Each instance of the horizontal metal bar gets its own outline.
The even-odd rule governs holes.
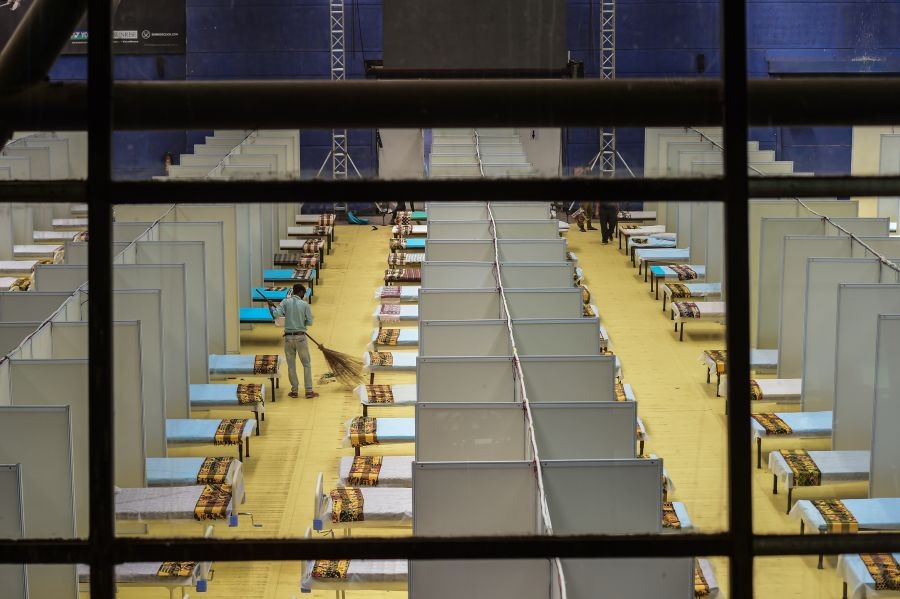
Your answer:
[[[790,535],[758,535],[753,537],[753,551],[756,556],[796,555],[833,555],[859,553],[893,553],[900,552],[900,533],[876,533],[871,534],[832,534]]]
[[[569,127],[719,125],[721,121],[722,86],[718,80],[591,79],[587,80],[291,81],[183,81],[119,82],[114,85],[115,128],[123,130],[198,129],[214,128],[348,128],[514,126],[565,126]],[[750,125],[832,126],[894,124],[900,122],[900,77],[870,79],[850,78],[759,80],[749,81]],[[0,109],[13,130],[74,130],[86,128],[86,86],[80,82],[37,84],[25,91],[0,94]]]
[[[893,196],[900,195],[900,177],[894,176],[852,177],[846,176],[818,176],[814,177],[751,177],[749,181],[750,196],[755,198],[790,197],[835,197],[858,196]]]

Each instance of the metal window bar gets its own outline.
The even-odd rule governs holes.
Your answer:
[[[248,127],[333,125],[337,114],[346,125],[393,126],[427,122],[431,126],[470,126],[512,124],[579,126],[600,126],[597,106],[603,104],[603,125],[724,124],[726,146],[725,177],[709,180],[576,180],[384,182],[380,181],[217,183],[169,183],[164,188],[168,200],[205,203],[246,202],[248,188],[272,201],[293,201],[298,191],[313,191],[327,199],[393,195],[391,199],[456,199],[464,189],[472,199],[580,199],[584,193],[617,193],[620,200],[652,196],[674,201],[727,199],[726,248],[731,323],[749,321],[747,222],[748,194],[761,197],[844,195],[900,195],[900,177],[828,177],[815,180],[764,178],[747,181],[747,124],[885,124],[900,119],[894,99],[900,89],[900,79],[820,81],[746,81],[745,1],[721,2],[724,77],[722,82],[601,82],[453,82],[392,82],[373,89],[345,83],[309,87],[305,82],[236,84],[209,83],[113,84],[110,40],[111,10],[107,0],[91,0],[88,83],[36,84],[53,60],[40,60],[41,54],[54,53],[65,41],[40,39],[25,30],[0,58],[0,87],[0,106],[8,129],[88,129],[91,159],[88,182],[5,183],[0,186],[3,199],[30,201],[89,201],[90,369],[90,459],[91,519],[89,540],[0,540],[0,563],[89,563],[92,569],[91,595],[96,599],[114,598],[113,566],[124,561],[207,559],[226,561],[331,558],[436,558],[631,557],[718,555],[731,557],[730,595],[739,599],[752,597],[752,556],[900,550],[900,534],[780,536],[752,534],[750,482],[749,395],[749,332],[744,326],[729,326],[727,344],[731,355],[729,437],[729,530],[721,534],[665,536],[503,537],[448,539],[417,538],[304,540],[258,540],[122,539],[114,537],[111,396],[112,321],[111,210],[113,200],[123,203],[159,202],[159,184],[111,182],[111,127],[150,129],[231,126],[251,117],[255,122]],[[68,11],[59,0],[38,0],[35,13],[77,15],[82,12],[75,1]],[[12,55],[24,56],[37,47],[28,69],[10,69]],[[509,95],[514,83],[521,84],[516,102],[492,113],[492,107]],[[257,103],[260,92],[271,101],[265,115],[240,109]],[[341,110],[351,104],[366,103],[368,111]]]

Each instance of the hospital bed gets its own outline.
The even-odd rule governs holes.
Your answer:
[[[254,287],[251,293],[251,300],[258,302],[266,302],[271,301],[275,303],[279,303],[287,298],[292,289],[291,287]],[[312,286],[306,288],[306,293],[304,299],[308,302],[312,302]]]
[[[250,458],[250,439],[257,425],[257,421],[253,419],[166,419],[166,445],[183,447],[187,446],[191,447],[215,445],[215,446],[236,445],[238,449],[237,454],[238,459]],[[226,421],[230,421],[239,431],[235,430],[235,435],[220,442],[216,442],[217,432]]]
[[[239,322],[242,324],[253,324],[270,323],[274,324],[274,319],[268,307],[239,307]]]
[[[383,591],[408,591],[408,561],[401,559],[389,559],[387,560],[318,560],[301,562],[301,593],[310,593],[314,591],[334,591],[336,598],[342,599],[348,590]]]
[[[360,455],[361,448],[365,446],[404,443],[415,443],[415,418],[375,418],[362,416],[353,418],[346,422],[343,443],[344,447],[353,447],[356,455]]]
[[[683,341],[684,324],[687,322],[706,321],[711,321],[720,323],[724,323],[726,315],[726,303],[719,301],[712,301],[710,302],[673,302],[671,305],[671,317],[674,322],[675,328],[675,332],[679,332],[679,341]]]
[[[410,265],[421,265],[425,260],[425,252],[390,252],[387,257],[387,261],[388,267],[393,269],[400,268]]]
[[[218,383],[220,384],[189,384],[189,398],[191,409],[199,411],[220,410],[229,410],[250,411],[257,421],[265,419],[265,384],[245,385]],[[256,435],[260,434],[257,426]]]
[[[37,259],[41,261],[51,261],[55,263],[61,261],[64,246],[53,244],[27,244],[23,245],[13,245],[13,255],[15,260],[20,260]]]
[[[626,247],[627,253],[631,258],[634,263],[634,254],[637,249],[670,249],[676,247],[676,240],[674,237],[675,234],[664,233],[653,236],[633,236],[628,239]]]
[[[264,269],[263,274],[263,282],[268,283],[276,283],[282,286],[291,286],[297,283],[305,284],[310,290],[310,298],[314,293],[314,285],[317,278],[317,269]]]
[[[391,231],[392,236],[395,238],[418,237],[427,237],[427,225],[393,225]]]
[[[412,488],[338,488],[326,494],[324,486],[324,475],[320,472],[317,478],[314,500],[314,510],[313,529],[317,531],[343,529],[348,537],[352,528],[393,528],[397,527],[408,528],[412,526],[413,513]],[[362,514],[353,514],[350,508],[339,506],[335,511],[334,498],[340,489],[360,494],[362,498]]]
[[[751,378],[751,400],[759,402],[786,404],[795,404],[801,402],[802,384],[802,379],[757,379]],[[717,389],[717,396],[727,396],[727,375],[723,375],[720,379]]]
[[[413,323],[418,321],[419,317],[419,305],[402,305],[394,303],[395,304],[382,304],[377,307],[373,313],[373,323],[378,326],[385,324],[406,323]]]
[[[39,262],[39,260],[31,259],[25,260],[0,260],[0,274],[5,275],[15,275],[19,276],[30,275],[33,273],[35,267]]]
[[[873,577],[861,554],[852,554],[838,556],[837,570],[843,581],[843,599],[893,599],[900,598],[900,590],[892,590],[884,588],[876,589],[876,582]],[[900,553],[890,554],[894,561],[900,560]],[[894,564],[884,564],[890,568]],[[867,558],[874,554],[866,554]],[[877,554],[883,556],[886,554]]]
[[[226,521],[229,527],[238,527],[238,515],[234,508],[234,496],[229,485],[195,485],[167,487],[115,488],[115,514],[117,529],[120,534],[146,534],[148,523],[152,522],[201,525],[205,531],[207,525],[213,525],[217,521]]]
[[[415,222],[427,221],[427,211],[420,211],[414,210],[412,211],[397,211],[396,216],[395,225],[409,225]]]
[[[332,213],[323,213],[321,214],[299,214],[295,215],[295,224],[317,226],[330,228],[330,236],[332,242],[335,238],[335,232],[336,214]]]
[[[900,498],[866,498],[860,499],[826,500],[828,503],[818,500],[798,500],[788,513],[792,519],[800,521],[800,531],[802,535],[807,528],[821,534],[850,533],[869,531],[900,531]],[[824,504],[828,507],[830,503],[832,514],[828,522],[815,504]],[[818,567],[822,569],[823,557],[820,554]],[[835,513],[835,509],[846,510],[847,514]],[[848,515],[854,522],[848,525]]]
[[[203,484],[227,484],[231,486],[233,496],[242,504],[246,501],[242,463],[234,458],[206,457],[180,457],[176,458],[145,458],[147,487],[165,487],[188,486]],[[224,477],[220,475],[221,470],[225,470]]]
[[[74,240],[79,235],[79,231],[53,230],[51,231],[33,231],[32,236],[33,242],[36,244],[61,243]]]
[[[408,488],[412,488],[412,466],[415,456],[343,456],[340,461],[338,475],[338,484],[345,486],[370,486]],[[378,460],[375,474],[370,474],[373,469],[373,460]]]
[[[663,509],[662,518],[663,526],[662,533],[666,534],[693,531],[694,527],[685,505],[681,502],[663,502]]]
[[[383,286],[376,288],[375,299],[379,300],[381,304],[414,303],[418,302],[420,286]]]
[[[632,265],[637,266],[639,276],[643,270],[646,282],[648,276],[645,268],[655,264],[664,264],[685,263],[689,261],[690,257],[690,250],[687,248],[636,248],[632,253]]]
[[[667,232],[666,231],[665,225],[642,225],[631,223],[619,223],[616,228],[616,235],[619,239],[618,248],[623,249],[622,243],[623,239],[626,241],[632,236],[648,236]]]
[[[279,259],[278,263],[273,260],[274,266],[284,266],[289,267],[283,269],[279,268],[275,270],[313,270],[315,274],[315,279],[318,284],[320,277],[320,267],[322,262],[317,254],[305,255],[297,253],[275,254]]]
[[[363,356],[363,373],[368,373],[370,376],[369,384],[374,384],[375,376],[376,372],[415,372],[416,368],[416,360],[418,356],[418,352],[366,352]]]
[[[869,481],[870,463],[870,450],[819,451],[789,450],[770,451],[769,458],[769,469],[773,476],[773,494],[777,494],[779,481],[787,491],[787,511],[789,514],[792,504],[792,492],[795,487],[809,487],[848,482],[865,482]],[[809,467],[801,464],[796,475],[794,469],[788,461],[799,459],[809,464]],[[811,467],[812,472],[807,471]]]
[[[424,251],[426,247],[426,238],[394,238],[390,240],[389,247],[391,252],[416,251]]]
[[[0,277],[0,291],[27,291],[31,283],[31,278],[27,276],[23,277]]]
[[[769,440],[807,438],[828,438],[832,436],[833,420],[833,415],[831,411],[817,411],[813,412],[792,412],[756,414],[751,414],[751,432],[756,441],[757,455],[757,469],[761,468],[762,443],[763,439]]]
[[[708,599],[723,599],[723,595],[719,587],[712,564],[706,559],[700,558],[696,558],[695,565],[694,583],[695,589],[695,597],[704,597]]]
[[[640,210],[633,211],[629,210],[624,211],[620,211],[618,215],[618,220],[628,222],[640,222],[654,220],[658,217],[656,211]]]
[[[68,230],[77,231],[85,229],[88,227],[88,218],[53,218],[51,222],[52,228],[56,230]]]
[[[281,252],[273,254],[273,264],[276,266],[294,266],[300,258],[313,256],[317,257],[321,265],[325,266],[325,249],[326,243],[324,239],[318,239],[296,240],[281,240]]]
[[[373,331],[370,342],[366,349],[370,351],[376,351],[381,347],[417,347],[419,344],[419,333],[418,329],[380,328]]]
[[[417,389],[415,384],[401,384],[397,385],[360,385],[353,389],[362,406],[363,416],[367,416],[369,407],[399,407],[415,405],[417,400]]]
[[[650,290],[655,292],[655,299],[659,299],[660,281],[676,281],[680,282],[693,281],[699,281],[705,279],[705,265],[685,265],[655,265],[650,267]]]
[[[417,267],[413,268],[409,267],[391,268],[385,270],[384,281],[385,285],[396,285],[415,284],[417,285],[421,283],[421,268]]]
[[[306,251],[305,248],[311,247],[307,244],[311,241],[321,244],[320,255],[320,259],[324,262],[324,258],[326,254],[330,254],[331,246],[328,239],[324,236],[308,239],[279,239],[279,250],[282,252],[291,252]]]
[[[717,377],[717,392],[723,375],[727,374],[727,355],[726,350],[705,350],[701,356],[701,361],[707,368],[707,383],[711,383],[711,376],[714,372]],[[777,370],[778,362],[778,350],[770,350],[750,349],[750,362],[751,370],[757,372],[773,372]]]
[[[278,389],[278,382],[282,360],[280,356],[276,354],[270,355],[266,354],[256,355],[249,354],[227,355],[221,355],[211,354],[208,360],[209,375],[216,377],[265,377],[270,381],[274,399],[274,389]]]
[[[667,301],[682,300],[694,300],[700,298],[713,298],[721,296],[721,283],[682,283],[667,283],[663,285],[662,310],[665,312]]]
[[[299,238],[303,239],[320,238],[326,240],[326,253],[331,253],[332,245],[334,226],[306,225],[308,226],[289,226],[287,229],[287,234],[289,238]]]

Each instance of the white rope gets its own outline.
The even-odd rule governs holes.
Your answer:
[[[494,268],[498,289],[503,307],[510,342],[514,372],[514,377],[518,386],[525,415],[530,445],[532,450],[532,460],[538,488],[541,514],[542,519],[547,535],[553,535],[553,529],[543,481],[542,467],[537,444],[533,418],[524,381],[524,377],[514,335],[511,315],[502,280],[496,225],[490,203],[487,203],[487,207],[494,251]],[[564,575],[561,561],[558,557],[553,559],[557,566],[560,595],[561,599],[566,599],[567,595]]]
[[[478,130],[474,128],[475,149],[476,153],[476,157],[481,177],[485,176],[482,158],[480,150],[480,140]],[[496,235],[495,240],[496,242]]]

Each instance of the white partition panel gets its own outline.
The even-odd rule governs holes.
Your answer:
[[[10,465],[0,465],[0,539],[22,539],[24,534],[24,504],[21,474],[21,467],[17,464]],[[26,577],[26,566],[21,564],[2,564],[0,568],[0,589],[3,589],[3,596],[12,599],[28,599]]]
[[[499,292],[495,289],[484,288],[480,289],[444,289],[422,288],[419,293],[419,320],[456,320],[495,319],[503,317]]]
[[[516,462],[442,462],[436,463],[416,462],[413,466],[413,534],[427,536],[507,535],[538,534],[538,504],[532,463],[528,461]]]
[[[208,342],[208,351],[212,354],[239,353],[239,303],[236,286],[228,287],[228,273],[234,270],[234,263],[230,269],[226,260],[224,230],[224,223],[163,222],[159,225],[161,241],[203,241],[205,246],[207,296]]]
[[[31,321],[42,321],[48,317],[58,308],[62,305],[71,294],[66,292],[41,292],[29,291],[28,293],[16,292],[0,292],[0,321],[12,322]]]
[[[831,217],[854,218],[858,216],[859,209],[858,200],[816,199],[804,199],[803,202],[808,208],[820,214]],[[798,204],[798,217],[815,216],[807,210],[801,205]]]
[[[506,289],[505,293],[511,317],[515,319],[553,318],[576,318],[583,317],[583,301],[581,289],[573,287],[565,288],[541,289]]]
[[[522,263],[501,263],[501,278],[505,288],[574,288],[574,266],[568,262],[546,262]]]
[[[568,599],[593,599],[598,597],[598,589],[602,589],[602,596],[614,598],[694,599],[694,558],[632,558],[610,559],[571,559],[561,560],[566,582],[566,591]]]
[[[836,450],[866,450],[871,448],[875,393],[875,372],[877,348],[878,315],[900,313],[900,285],[843,285],[839,287],[838,300],[835,372],[835,393],[832,447]]]
[[[42,292],[72,292],[83,284],[87,279],[87,265],[41,264],[35,266],[30,290]]]
[[[0,356],[5,356],[20,345],[25,338],[37,329],[41,322],[0,322]]]
[[[32,538],[71,538],[87,534],[76,535],[75,500],[73,488],[73,459],[69,408],[62,406],[50,407],[0,407],[0,462],[21,464],[24,504],[24,536]],[[35,564],[28,567],[28,585],[31,598],[73,599],[78,596],[74,565],[49,565]]]
[[[627,459],[636,457],[634,428],[636,424],[637,412],[636,402],[611,402],[548,403],[532,403],[531,406],[540,458],[547,460],[596,459]]]
[[[662,459],[635,459],[631,460],[542,460],[544,484],[555,534],[622,534],[657,533],[661,531],[662,497]],[[584,510],[584,497],[591,497],[591,503],[599,509]]]
[[[441,404],[420,402],[416,403],[416,460],[422,462],[467,461],[504,461],[523,460],[531,457],[527,447],[525,418],[522,405],[517,403],[466,403],[458,402]]]
[[[751,304],[750,316],[751,320],[751,345],[756,346],[757,322],[759,307],[759,297],[756,292],[759,288],[760,244],[762,218],[791,218],[796,217],[798,203],[794,200],[750,200],[749,205],[749,230],[750,282],[751,296],[750,300]]]
[[[479,288],[496,289],[497,283],[494,265],[492,262],[427,262],[422,263],[422,279],[421,284],[422,288],[431,288],[448,289],[453,288],[472,289]]]
[[[187,314],[185,288],[185,266],[181,265],[125,265],[113,267],[114,289],[158,289],[162,291],[162,301],[163,359],[165,371],[166,399],[166,414],[168,418],[190,418],[188,391],[189,380],[188,359]]]
[[[113,225],[113,232],[112,236],[114,242],[130,242],[135,240],[148,230],[152,225],[154,221],[144,222],[124,222],[117,220]],[[117,206],[116,211],[116,218],[118,219],[121,206]]]
[[[594,402],[613,401],[615,397],[614,385],[616,376],[615,357],[603,355],[572,355],[568,356],[526,356],[521,358],[525,387],[530,402]]]
[[[470,221],[472,220],[452,221],[446,221],[438,220],[428,222],[428,241],[437,240],[487,240],[492,239],[490,224],[489,220]]]
[[[172,208],[172,204],[149,204],[145,205],[117,205],[115,208],[116,223],[129,222],[140,222],[151,223],[163,217]]]
[[[498,240],[498,250],[501,262],[531,262],[562,261],[566,259],[566,241],[558,236],[554,239],[536,239],[532,240],[516,239]],[[426,244],[426,261],[494,261],[494,249],[492,240],[429,240]]]
[[[418,357],[417,362],[417,397],[419,401],[440,403],[459,402],[488,402],[515,401],[516,394],[512,373],[512,362],[510,357]]]
[[[209,355],[207,309],[208,300],[206,279],[204,247],[203,242],[169,242],[137,242],[136,247],[136,263],[141,264],[185,264],[186,296],[191,299],[186,303],[187,313],[190,382],[196,384],[209,383],[208,357]]]
[[[87,252],[88,244],[85,242],[67,241],[64,245],[64,263],[70,265],[87,265]]]
[[[899,449],[900,437],[896,433],[896,423],[900,421],[900,369],[896,366],[900,354],[900,316],[895,315],[881,315],[878,320],[877,330],[875,404],[873,421],[874,425],[872,440],[870,464],[869,497],[900,497],[900,464],[897,459]]]
[[[890,223],[888,218],[832,218],[833,222],[849,231],[851,233],[863,237],[887,237],[889,234],[889,227]],[[829,234],[845,235],[840,231],[833,226],[829,225],[827,233]]]
[[[803,369],[803,359],[804,319],[806,304],[807,275],[808,259],[812,257],[850,257],[852,244],[850,239],[845,237],[807,236],[785,236],[784,241],[784,250],[780,302],[781,302],[778,344],[779,351],[778,378],[801,378]]]
[[[516,560],[434,560],[409,562],[409,599],[415,599],[505,599],[547,599],[552,582],[548,560]]]
[[[806,307],[804,323],[803,382],[801,402],[803,411],[831,411],[834,407],[834,376],[838,285],[842,283],[875,283],[879,282],[880,264],[877,259],[810,258],[808,262],[807,273]]]
[[[425,251],[425,257],[427,262],[490,262],[494,260],[495,254],[492,240],[436,240],[430,239],[426,242]]]
[[[436,221],[447,220],[452,221],[475,220],[487,220],[489,216],[487,208],[487,202],[476,202],[426,202],[425,207],[429,221]]]
[[[900,237],[861,237],[860,240],[877,252],[887,256],[900,256]],[[861,244],[853,243],[853,257],[873,257],[869,251]]]
[[[506,320],[480,320],[476,321],[419,321],[420,356],[501,356],[510,355],[511,350]],[[513,321],[513,329],[519,354],[523,356],[582,355],[600,354],[599,321],[595,318],[574,319],[526,319]]]
[[[496,220],[545,220],[550,218],[551,212],[549,202],[512,202],[496,201],[490,203],[491,212]]]
[[[757,329],[757,338],[756,347],[763,349],[777,349],[778,335],[780,323],[780,305],[782,273],[784,254],[784,238],[789,235],[825,235],[824,220],[813,218],[763,218],[761,224],[761,239],[758,280],[758,287],[755,292],[758,298]]]
[[[723,299],[725,296],[724,280],[725,276],[724,255],[724,205],[719,202],[708,203],[707,210],[707,237],[706,282],[723,283]]]
[[[710,203],[702,202],[691,202],[690,216],[691,220],[690,227],[690,235],[688,239],[690,251],[690,263],[707,265],[707,246],[709,231],[709,209]],[[679,236],[682,241],[684,237]]]
[[[495,214],[495,221],[498,239],[517,239],[521,240],[544,239],[554,239],[559,237],[559,225],[557,220],[500,220]]]

